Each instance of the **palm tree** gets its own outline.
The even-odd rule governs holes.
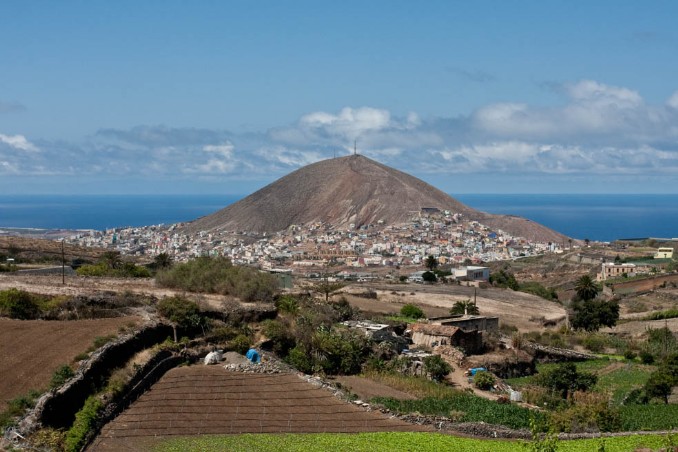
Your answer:
[[[593,279],[588,275],[584,275],[578,279],[575,285],[575,290],[578,298],[585,301],[589,300],[593,300],[599,293],[600,289]]]
[[[480,312],[476,304],[469,299],[464,301],[457,301],[450,310],[451,315],[465,314],[472,315],[479,315]]]
[[[165,269],[171,267],[173,264],[173,260],[171,256],[167,253],[164,252],[159,254],[154,258],[154,264],[157,269]]]
[[[429,270],[429,271],[433,271],[438,267],[438,263],[437,259],[433,256],[431,255],[430,254],[426,260],[425,265]]]

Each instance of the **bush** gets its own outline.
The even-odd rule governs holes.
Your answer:
[[[271,343],[271,347],[272,351],[283,358],[287,356],[289,352],[296,344],[295,338],[288,325],[283,324],[281,321],[273,320],[266,320],[263,324],[263,333],[268,338]]]
[[[406,304],[401,308],[400,313],[402,316],[414,319],[419,319],[424,317],[425,315],[421,308],[415,305],[411,304]]]
[[[439,381],[452,371],[451,366],[438,355],[434,355],[423,358],[424,365],[424,369],[430,376],[432,380]]]
[[[578,391],[573,394],[573,405],[565,410],[553,413],[551,419],[552,425],[559,431],[576,433],[585,432],[598,432],[596,431],[609,432],[621,430],[621,419],[619,411],[609,406],[607,396],[603,394],[587,393]]]
[[[192,292],[207,293],[215,293],[234,296],[246,301],[271,301],[278,292],[278,281],[275,276],[252,268],[232,265],[231,261],[225,258],[200,257],[191,261],[176,265],[170,269],[159,272],[155,280],[161,286],[181,289]]]
[[[245,334],[240,334],[234,338],[229,344],[232,349],[237,352],[244,355],[250,349],[251,345],[251,340]]]
[[[649,352],[644,350],[639,353],[639,357],[642,363],[645,364],[653,364],[655,360],[653,355]]]
[[[492,388],[495,383],[495,379],[494,376],[487,372],[481,371],[476,373],[473,380],[476,387],[482,390],[488,390]]]
[[[34,296],[27,292],[13,288],[4,291],[0,291],[0,315],[9,317],[15,319],[25,320],[38,318],[40,312],[40,308]]]
[[[19,396],[11,400],[7,403],[7,407],[5,411],[0,413],[0,430],[3,430],[7,427],[13,425],[16,419],[24,414],[26,410],[33,408],[37,399],[40,395],[39,391],[31,390],[28,394]]]
[[[602,352],[605,348],[606,344],[606,339],[602,336],[595,334],[589,334],[583,339],[582,344],[585,348],[593,352],[598,353]]]
[[[637,355],[636,354],[633,350],[629,349],[627,349],[624,353],[624,358],[628,360],[633,360],[635,359]]]
[[[63,385],[64,383],[75,375],[73,371],[70,366],[66,365],[62,365],[54,372],[51,378],[50,385],[50,389],[55,389]]]
[[[103,408],[102,402],[95,396],[91,396],[87,398],[83,407],[76,415],[74,423],[67,433],[65,442],[66,450],[72,452],[80,451],[85,444],[89,436],[93,431],[100,412]]]

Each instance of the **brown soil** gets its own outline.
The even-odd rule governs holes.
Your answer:
[[[0,410],[4,410],[8,401],[33,389],[44,389],[48,386],[51,376],[58,367],[64,364],[70,364],[75,356],[86,351],[93,343],[95,337],[117,334],[120,328],[132,324],[137,324],[142,320],[137,317],[117,317],[119,318],[70,321],[25,321],[0,318],[0,391]]]
[[[15,288],[29,292],[47,295],[87,296],[106,291],[119,293],[128,292],[151,295],[159,298],[177,295],[187,295],[183,292],[156,286],[153,279],[145,278],[114,278],[71,276],[67,277],[63,285],[61,275],[23,275],[12,273],[0,274],[0,290]],[[204,294],[194,294],[195,298],[214,308],[220,308],[224,302],[234,298],[220,295]]]
[[[382,383],[376,382],[365,377],[353,376],[336,376],[333,380],[339,383],[350,392],[356,395],[362,400],[366,402],[375,397],[390,397],[402,400],[413,400],[417,398],[406,392],[395,389]]]
[[[347,433],[387,431],[429,431],[425,428],[387,417],[377,412],[370,412],[335,397],[331,392],[308,383],[295,374],[251,374],[228,371],[221,367],[197,365],[172,369],[156,384],[113,421],[105,426],[93,446],[92,450],[139,450],[153,438],[215,434],[272,433],[317,433],[324,432]]]

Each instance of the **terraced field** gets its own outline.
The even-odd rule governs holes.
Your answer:
[[[121,327],[139,324],[142,320],[138,317],[116,317],[118,318],[87,320],[59,321],[25,320],[0,319],[0,411],[6,409],[6,402],[33,389],[45,389],[48,385],[52,374],[60,365],[70,363],[77,354],[84,352],[90,347],[97,336],[105,336],[118,333]]]
[[[106,425],[93,445],[93,450],[141,450],[156,438],[184,435],[263,433],[345,433],[399,431],[429,431],[424,428],[386,417],[379,412],[369,412],[337,398],[330,392],[305,381],[294,374],[250,374],[228,371],[220,366],[196,366],[173,368],[155,385],[112,422]]]

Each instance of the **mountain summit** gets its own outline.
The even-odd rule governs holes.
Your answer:
[[[369,224],[376,225],[380,220],[389,225],[405,222],[424,208],[432,208],[463,214],[465,218],[478,221],[492,228],[502,229],[514,235],[538,241],[567,241],[566,237],[547,228],[519,217],[487,214],[468,207],[445,193],[417,178],[360,155],[352,155],[320,161],[303,167],[283,177],[241,200],[211,215],[196,220],[184,226],[188,231],[233,230],[271,233],[283,230],[294,224],[306,224],[322,222],[343,228],[352,224],[356,227]]]

